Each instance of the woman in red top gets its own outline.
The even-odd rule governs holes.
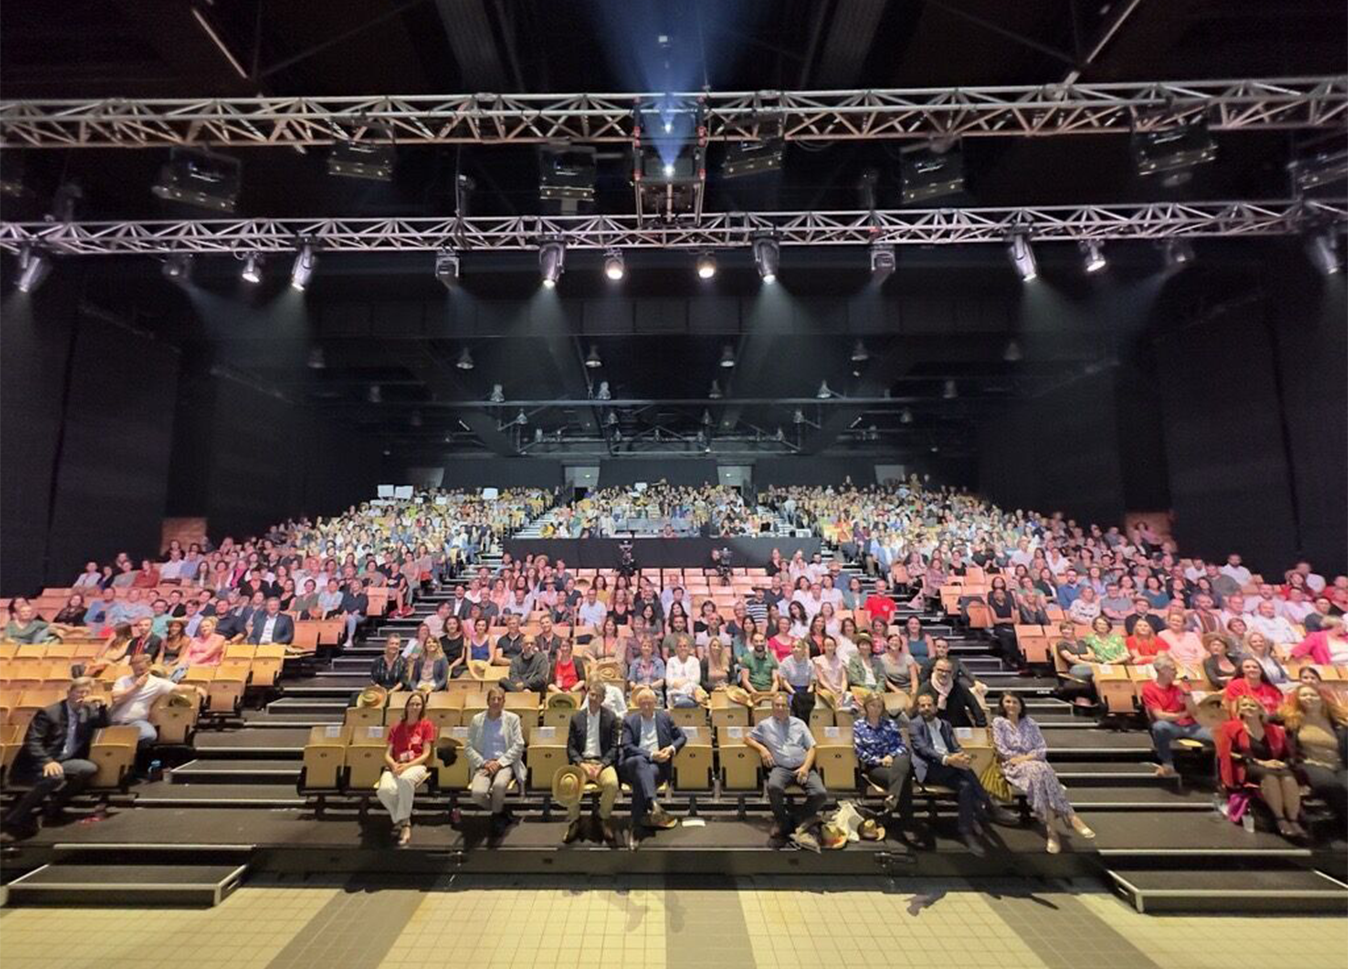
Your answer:
[[[1255,696],[1247,694],[1237,699],[1235,714],[1216,731],[1214,738],[1222,783],[1228,793],[1259,794],[1274,815],[1279,833],[1288,838],[1304,838],[1307,834],[1297,821],[1301,810],[1299,783],[1287,762],[1288,752],[1285,734],[1281,726],[1267,722],[1267,712]]]
[[[389,745],[385,755],[386,768],[377,786],[377,795],[391,815],[393,831],[398,832],[398,844],[401,848],[409,843],[411,835],[411,814],[416,790],[430,774],[426,765],[432,755],[437,729],[433,722],[424,718],[425,698],[420,692],[413,692],[407,699],[402,718],[389,733]]]
[[[794,647],[795,638],[791,635],[791,620],[786,617],[780,617],[777,624],[777,633],[768,642],[768,647],[779,662],[787,656],[791,655]]]
[[[563,639],[559,644],[557,653],[552,664],[547,693],[582,693],[586,688],[586,672],[584,662],[575,656],[571,642]]]
[[[1133,634],[1126,638],[1126,647],[1133,658],[1144,662],[1169,649],[1169,644],[1155,636],[1155,631],[1149,621],[1145,619],[1139,619],[1134,626]]]
[[[1233,678],[1224,689],[1224,695],[1229,709],[1233,712],[1237,709],[1237,701],[1244,696],[1253,696],[1269,714],[1274,713],[1282,703],[1284,698],[1281,691],[1267,681],[1262,665],[1256,659],[1246,658],[1240,662],[1240,676]]]

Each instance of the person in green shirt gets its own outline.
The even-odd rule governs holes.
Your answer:
[[[1108,618],[1100,614],[1092,622],[1092,633],[1082,639],[1082,644],[1088,646],[1098,662],[1108,664],[1126,662],[1130,656],[1124,638],[1113,630],[1112,624]]]
[[[4,640],[23,645],[29,645],[47,642],[57,638],[49,629],[49,624],[36,616],[34,607],[26,602],[18,606],[16,617],[7,623],[4,630]]]
[[[740,674],[741,686],[752,692],[776,692],[780,685],[780,677],[777,660],[767,648],[766,637],[759,631],[751,637],[751,649],[744,657]]]

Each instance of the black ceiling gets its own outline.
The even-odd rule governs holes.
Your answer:
[[[398,94],[504,91],[618,91],[672,87],[741,90],[1058,83],[1077,72],[1084,81],[1203,79],[1343,73],[1348,37],[1342,0],[911,0],[567,0],[199,0],[195,3],[88,0],[8,0],[0,9],[0,82],[5,97]],[[758,279],[743,256],[729,255],[712,291],[695,284],[683,254],[632,252],[622,298],[599,277],[598,257],[571,254],[555,330],[508,335],[535,302],[536,267],[531,254],[465,257],[463,309],[447,314],[427,256],[326,258],[301,328],[278,336],[278,319],[295,316],[279,279],[242,298],[227,266],[201,266],[190,293],[166,286],[148,261],[101,262],[89,299],[127,312],[200,357],[411,446],[439,444],[462,427],[446,400],[482,397],[499,381],[512,399],[585,396],[580,355],[597,342],[614,395],[661,399],[701,397],[716,376],[737,396],[809,396],[824,377],[839,391],[870,387],[927,401],[916,409],[921,444],[968,426],[980,411],[1115,354],[1117,339],[1096,330],[1035,341],[1002,253],[976,247],[964,252],[901,253],[901,269],[881,297],[869,297],[864,254],[785,252],[782,290],[811,308],[768,307],[773,320],[794,313],[801,331],[763,337]],[[1121,138],[972,139],[965,147],[969,203],[995,205],[1282,197],[1294,134],[1239,133],[1219,137],[1219,158],[1173,197],[1135,177]],[[262,216],[452,214],[454,176],[475,180],[474,214],[538,212],[536,154],[529,146],[402,147],[392,184],[327,178],[323,150],[245,149],[241,214]],[[789,148],[782,175],[729,183],[716,176],[719,148],[710,157],[707,209],[853,208],[863,172],[879,171],[881,206],[898,204],[894,143],[864,142]],[[25,152],[29,199],[7,204],[6,218],[39,217],[57,183],[76,179],[85,189],[84,217],[150,218],[171,214],[147,191],[166,151]],[[1110,290],[1081,283],[1074,252],[1047,256],[1046,279],[1057,279],[1083,319],[1157,273],[1156,252],[1141,244],[1112,258]],[[620,413],[629,435],[645,427],[699,428],[700,407],[650,406]],[[616,152],[601,161],[599,211],[632,211],[626,161]],[[585,408],[535,414],[529,427],[592,434],[603,414]],[[735,407],[739,434],[792,429],[790,408]],[[847,411],[858,433],[874,423],[911,435],[894,408]],[[207,35],[194,8],[252,76],[242,78]],[[732,374],[719,372],[717,357],[729,343],[746,363]],[[1021,336],[1027,359],[1009,364],[1000,358],[1010,337]],[[849,357],[855,337],[864,336],[872,360],[855,369]],[[1089,64],[1085,57],[1124,10],[1129,15]],[[465,345],[479,363],[470,373],[449,366]],[[305,367],[308,347],[325,349],[326,369]],[[961,380],[957,402],[940,396],[948,378]],[[363,311],[367,329],[356,334],[346,325]],[[366,399],[373,383],[380,383],[383,404]],[[945,343],[919,347],[920,340],[944,332]],[[1240,252],[1213,244],[1209,256]]]

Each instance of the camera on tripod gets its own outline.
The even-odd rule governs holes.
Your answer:
[[[618,544],[619,558],[619,564],[618,569],[619,573],[630,578],[636,575],[638,570],[633,543],[629,540],[623,540]]]

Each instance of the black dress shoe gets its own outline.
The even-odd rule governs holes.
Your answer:
[[[1020,822],[1019,818],[1016,814],[998,806],[994,806],[988,810],[988,819],[993,823],[1003,826],[1018,826]]]
[[[979,841],[972,832],[966,832],[961,835],[961,839],[970,852],[977,857],[982,858],[986,857],[986,849]]]
[[[618,833],[614,826],[610,820],[605,819],[601,821],[601,831],[603,841],[611,847],[620,847]]]
[[[564,844],[568,845],[574,843],[580,836],[582,824],[581,820],[578,818],[569,823],[562,840]]]

